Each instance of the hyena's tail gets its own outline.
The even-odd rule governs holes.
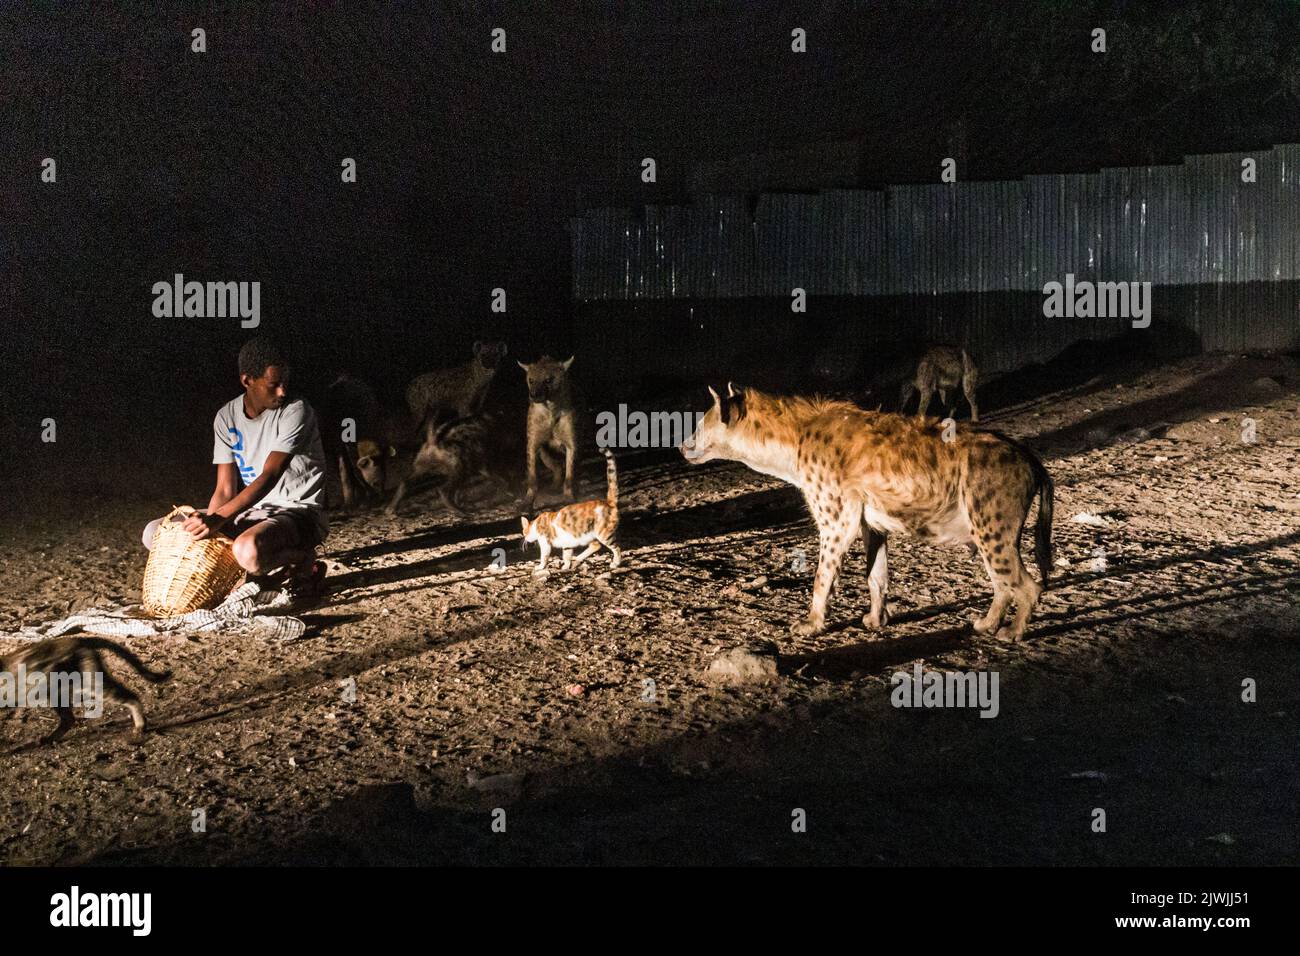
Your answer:
[[[104,638],[89,637],[80,639],[83,645],[99,650],[108,652],[118,657],[128,664],[138,675],[153,683],[158,683],[168,680],[172,675],[171,670],[155,671],[151,669],[136,655],[130,650]]]
[[[608,448],[602,449],[606,459],[607,479],[607,503],[612,512],[617,514],[618,508],[618,481],[617,470],[614,456]]]
[[[1039,496],[1039,509],[1035,529],[1034,541],[1035,545],[1035,560],[1039,568],[1042,586],[1046,587],[1053,564],[1052,554],[1051,531],[1054,503],[1054,483],[1039,458],[1031,452],[1029,457],[1036,484],[1036,491]]]

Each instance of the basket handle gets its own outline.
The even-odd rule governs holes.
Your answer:
[[[170,521],[174,515],[180,514],[184,517],[188,517],[197,511],[190,505],[174,505],[171,511],[162,519],[162,523],[166,523]]]

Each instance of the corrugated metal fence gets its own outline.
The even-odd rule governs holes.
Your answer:
[[[580,309],[609,316],[617,301],[638,301],[640,315],[655,314],[654,300],[788,299],[797,286],[810,296],[905,297],[917,332],[941,332],[942,317],[920,299],[936,296],[963,315],[960,336],[982,340],[989,367],[1015,367],[1083,336],[1120,334],[1128,323],[1080,321],[1067,329],[1042,321],[1042,286],[1073,273],[1077,280],[1153,282],[1158,314],[1194,332],[1206,350],[1290,347],[1298,344],[1294,289],[1279,284],[1300,280],[1300,145],[1289,144],[1255,152],[1190,156],[1180,165],[1103,169],[1094,174],[1035,175],[1014,181],[895,186],[880,190],[825,190],[814,194],[702,195],[692,206],[648,206],[638,210],[599,208],[571,221],[574,296]],[[1040,319],[1007,342],[1007,329],[980,328],[981,300],[993,292],[1003,310],[1009,298]],[[1243,161],[1256,161],[1255,182],[1242,182]]]

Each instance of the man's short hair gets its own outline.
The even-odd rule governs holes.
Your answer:
[[[288,363],[286,356],[275,340],[267,336],[258,336],[246,342],[240,350],[238,360],[240,374],[256,378],[262,377],[270,366],[287,367]]]

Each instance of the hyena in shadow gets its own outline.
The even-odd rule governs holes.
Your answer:
[[[810,636],[823,630],[827,603],[846,552],[861,532],[867,553],[871,608],[862,623],[878,628],[887,624],[888,535],[907,532],[935,544],[975,546],[993,585],[993,601],[987,613],[971,620],[979,634],[996,630],[1000,639],[1019,640],[1050,574],[1053,483],[1038,457],[1025,446],[1001,434],[961,424],[946,432],[937,420],[862,410],[849,402],[772,396],[749,388],[734,390],[729,384],[725,399],[709,388],[714,400],[694,435],[681,446],[682,455],[693,465],[716,459],[740,461],[755,470],[788,481],[802,491],[819,529],[819,558],[809,615],[791,628],[796,637]],[[1032,579],[1020,556],[1019,539],[1035,496],[1040,500],[1035,533],[1035,556],[1042,582]],[[1017,609],[1010,625],[999,628],[1012,601]]]
[[[472,359],[465,364],[419,375],[409,383],[406,393],[408,406],[417,423],[432,415],[440,423],[450,418],[467,416],[481,412],[493,381],[508,349],[504,342],[474,342]]]
[[[937,345],[929,348],[919,361],[913,379],[903,384],[900,396],[900,412],[904,411],[913,394],[919,392],[918,417],[925,418],[932,394],[937,390],[944,408],[948,408],[948,398],[949,390],[960,386],[971,408],[971,422],[979,421],[976,393],[978,381],[978,370],[974,362],[964,349],[945,345]]]

